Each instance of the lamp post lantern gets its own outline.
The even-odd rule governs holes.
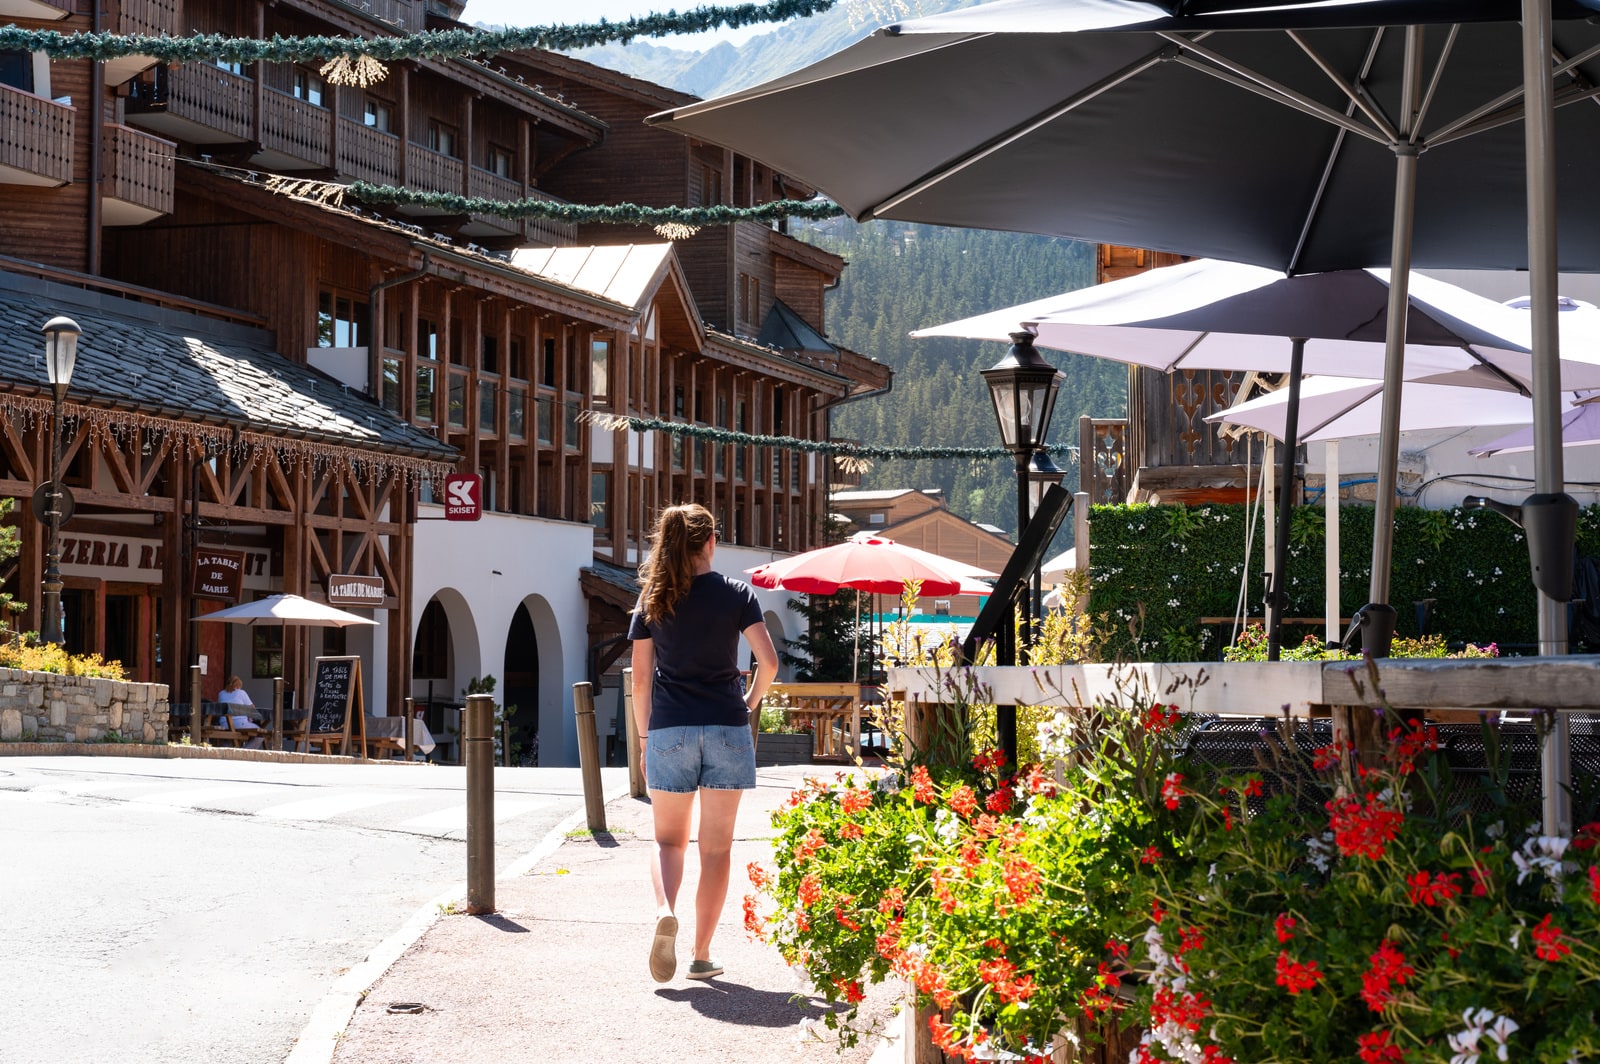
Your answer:
[[[59,533],[63,514],[63,490],[60,483],[61,411],[75,364],[77,344],[82,331],[74,320],[58,315],[44,325],[47,376],[53,392],[50,450],[50,479],[45,496],[48,507],[43,515],[48,529],[45,572],[42,587],[41,636],[47,642],[60,644],[64,641],[62,618]]]
[[[1017,481],[1018,540],[1019,544],[1030,519],[1030,470],[1033,457],[1044,445],[1057,394],[1063,375],[1037,352],[1031,332],[1010,333],[1012,344],[1004,358],[981,373],[991,394],[1004,447],[1014,456]],[[996,734],[1009,765],[1015,768],[1017,761],[1016,715],[1014,706],[997,707]],[[1011,625],[1003,626],[997,645],[997,664],[1016,665],[1017,649]],[[1035,571],[1029,587],[1039,579]],[[1032,605],[1027,610],[1031,621]]]

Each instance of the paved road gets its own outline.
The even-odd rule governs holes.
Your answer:
[[[4,758],[0,763],[0,946],[7,980],[0,998],[0,1060],[8,1064],[154,1064],[169,1061],[266,1064],[283,1061],[313,1008],[339,974],[358,963],[416,911],[465,879],[464,769],[438,766],[324,766],[179,759]],[[576,769],[499,769],[496,776],[497,865],[507,867],[583,804]],[[606,770],[607,788],[626,787],[624,770]]]

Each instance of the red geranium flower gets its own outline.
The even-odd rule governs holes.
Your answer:
[[[1412,903],[1431,907],[1457,898],[1461,895],[1460,875],[1456,873],[1437,873],[1432,876],[1425,870],[1421,870],[1407,878]]]
[[[808,908],[820,900],[823,892],[820,882],[815,874],[807,874],[802,879],[797,889],[798,900],[802,908]]]
[[[1263,793],[1263,784],[1261,779],[1253,777],[1246,781],[1243,792],[1246,797],[1260,797]]]
[[[1384,856],[1386,845],[1396,837],[1404,818],[1402,813],[1379,802],[1374,794],[1369,792],[1362,799],[1352,796],[1326,803],[1336,844],[1344,856],[1364,856],[1377,861]]]
[[[1006,863],[1003,873],[1003,880],[1014,902],[1020,905],[1028,902],[1042,878],[1037,869],[1025,859],[1017,858]]]
[[[1274,925],[1275,934],[1280,945],[1286,943],[1294,937],[1294,929],[1297,925],[1296,919],[1284,912],[1275,918]]]
[[[864,992],[859,980],[848,980],[840,978],[832,980],[834,986],[842,998],[849,1004],[854,1004],[863,1000]]]
[[[1404,1058],[1404,1049],[1392,1043],[1390,1032],[1386,1030],[1381,1030],[1358,1036],[1358,1057],[1366,1064],[1399,1064]]]
[[[913,768],[911,775],[914,801],[932,804],[938,798],[933,783],[926,766],[918,765]]]
[[[1043,795],[1047,797],[1055,796],[1057,789],[1057,784],[1053,777],[1039,764],[1033,764],[1028,767],[1023,777],[1025,785],[1031,793]]]
[[[1169,707],[1158,703],[1149,707],[1144,714],[1143,723],[1145,728],[1155,734],[1159,734],[1176,726],[1180,719],[1179,711],[1174,707]]]
[[[1162,795],[1166,808],[1173,810],[1177,809],[1180,801],[1186,792],[1183,786],[1184,775],[1180,773],[1173,772],[1167,774],[1162,786]]]
[[[1558,961],[1571,952],[1571,948],[1562,941],[1563,930],[1553,924],[1551,915],[1547,913],[1531,933],[1536,943],[1535,953],[1539,959],[1549,961]]]
[[[1140,859],[1140,863],[1144,865],[1152,865],[1161,859],[1162,855],[1158,848],[1149,845],[1142,853]]]
[[[1592,866],[1588,870],[1588,877],[1590,882],[1591,896],[1591,900],[1595,905],[1600,905],[1600,867]]]
[[[985,808],[989,811],[996,814],[1004,814],[1011,809],[1014,799],[1012,789],[1008,786],[998,789],[989,795],[985,801]]]
[[[1577,829],[1571,843],[1573,850],[1586,851],[1600,845],[1600,822],[1590,822]]]
[[[1315,960],[1302,963],[1293,961],[1285,951],[1281,951],[1276,962],[1276,983],[1286,988],[1290,994],[1296,995],[1311,988],[1324,977]]]
[[[1380,1012],[1395,999],[1390,986],[1403,986],[1408,978],[1416,973],[1407,963],[1404,954],[1386,939],[1369,958],[1369,968],[1362,976],[1363,986],[1361,996],[1372,1011]]]
[[[842,793],[840,797],[840,804],[843,812],[849,815],[854,815],[864,811],[871,806],[871,792],[865,788],[853,788]]]
[[[819,829],[812,828],[806,834],[796,845],[794,849],[794,859],[797,865],[803,863],[827,844]]]
[[[965,784],[961,784],[952,791],[948,800],[949,807],[964,819],[970,817],[977,807],[977,796],[971,787]]]

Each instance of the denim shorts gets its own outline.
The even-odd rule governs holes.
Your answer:
[[[646,769],[648,790],[675,793],[693,793],[701,788],[724,790],[754,789],[756,785],[756,760],[751,728],[747,725],[729,726],[652,727],[646,741]]]

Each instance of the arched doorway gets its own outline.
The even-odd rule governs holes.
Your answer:
[[[512,618],[506,641],[503,669],[502,703],[510,723],[511,765],[538,765],[539,707],[539,643],[533,620],[526,604],[520,604]]]

